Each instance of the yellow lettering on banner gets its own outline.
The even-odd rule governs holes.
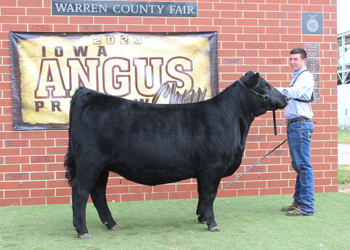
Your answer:
[[[37,87],[35,91],[35,98],[50,98],[50,97],[54,98],[67,97],[67,92],[64,86],[62,75],[59,64],[57,59],[42,59],[41,64],[39,79]]]

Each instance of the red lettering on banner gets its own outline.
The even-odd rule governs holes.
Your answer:
[[[157,90],[161,87],[162,81],[162,74],[163,58],[150,58],[149,60],[151,68],[151,77],[148,77],[149,73],[147,70],[148,62],[148,58],[136,58],[133,63],[135,67],[135,83],[137,92],[142,96],[148,97],[152,97]],[[154,92],[150,91],[154,89]],[[151,83],[148,81],[151,80]]]
[[[175,57],[171,59],[167,63],[166,67],[166,71],[168,75],[177,80],[181,83],[180,86],[177,82],[176,84],[178,88],[184,88],[189,91],[191,91],[193,87],[193,78],[188,74],[185,72],[189,72],[193,71],[193,64],[191,60],[187,58],[181,57]]]
[[[67,92],[64,86],[64,84],[61,70],[57,59],[42,59],[41,64],[39,75],[39,79],[37,87],[35,91],[35,98],[51,98],[49,97],[58,98],[63,98],[67,97]]]
[[[155,89],[159,89],[161,87],[162,83],[162,69],[161,71],[163,64],[163,58],[150,58],[150,65],[152,69],[152,77],[153,85]]]
[[[70,80],[69,97],[72,97],[75,91],[78,87],[83,86],[88,88],[93,89],[98,91],[98,68],[100,65],[100,60],[98,59],[85,59],[85,65],[87,69],[85,70],[80,59],[68,59],[68,64],[67,62],[70,72]],[[77,81],[74,79],[78,79]]]
[[[116,96],[122,97],[127,95],[131,93],[131,86],[130,75],[122,75],[114,74],[117,69],[120,73],[125,72],[130,72],[130,60],[123,58],[110,58],[105,61],[103,65],[103,85],[105,93]]]
[[[100,58],[88,58],[84,59],[84,66],[81,58],[70,58],[66,60],[69,71],[69,83],[64,83],[62,72],[58,59],[42,59],[37,87],[35,91],[35,98],[72,98],[76,89],[82,86],[99,91],[99,84],[100,62]],[[102,79],[103,91],[108,94],[115,96],[124,97],[131,93],[130,59],[118,57],[113,57],[105,60],[102,66]],[[135,86],[137,91],[141,96],[148,97],[152,97],[162,86],[162,78],[163,58],[133,58],[133,64],[135,71]],[[166,62],[165,71],[168,76],[174,79],[175,89],[185,89],[188,93],[192,91],[194,85],[193,80],[189,72],[193,71],[193,63],[190,59],[182,57],[175,57]],[[87,52],[87,48],[75,48],[75,54],[84,56]],[[44,107],[42,102],[37,101],[35,105],[37,112]],[[53,103],[52,110],[60,110],[58,103]]]
[[[145,96],[152,96],[152,94],[149,94],[149,90],[153,88],[153,84],[152,83],[149,87],[148,85],[147,78],[147,73],[146,69],[148,64],[148,59],[146,58],[134,58],[133,60],[133,64],[135,68],[135,83],[137,91],[140,95]]]
[[[147,69],[148,63],[148,59],[146,58],[135,58],[133,64],[135,68],[135,83],[137,91],[141,96],[150,97],[151,97],[155,94],[150,91],[151,90],[158,90],[161,86],[162,82],[162,78],[161,71],[163,64],[163,58],[150,58],[149,60],[151,68],[151,72],[150,73],[151,77],[147,77],[149,76]],[[151,78],[151,83],[149,83],[150,78]]]

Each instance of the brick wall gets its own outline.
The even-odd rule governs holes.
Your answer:
[[[258,71],[274,86],[288,86],[291,79],[291,72],[287,59],[292,48],[298,46],[305,47],[306,43],[320,44],[319,102],[313,104],[315,127],[312,144],[312,159],[315,176],[315,192],[337,192],[337,65],[337,49],[336,0],[198,0],[198,18],[110,17],[74,16],[51,16],[51,0],[8,0],[0,2],[0,206],[69,203],[71,191],[64,177],[65,171],[62,162],[67,149],[68,131],[13,131],[12,124],[11,73],[9,31],[39,31],[62,32],[105,31],[180,32],[219,31],[219,84],[221,91],[249,70]],[[289,145],[285,144],[279,149],[223,192],[219,192],[218,196],[265,195],[292,194],[294,190],[295,174],[291,167],[288,149]],[[196,181],[191,179],[177,183],[152,187],[139,185],[129,181],[115,174],[111,174],[108,185],[108,201],[126,201],[160,199],[197,198]],[[251,128],[242,165],[234,175],[223,180],[221,186],[225,185],[271,150],[287,137],[283,112],[276,112],[278,127],[278,136],[273,135],[271,111],[255,120]],[[302,35],[301,22],[302,12],[322,12],[324,16],[324,35]]]

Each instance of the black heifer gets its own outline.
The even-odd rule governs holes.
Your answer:
[[[197,178],[199,196],[197,212],[199,222],[207,224],[210,231],[220,231],[214,218],[213,204],[221,178],[232,175],[240,166],[248,132],[253,120],[267,111],[284,108],[287,104],[286,98],[256,73],[250,71],[215,97],[206,101],[189,104],[171,104],[165,105],[136,102],[99,93],[86,88],[80,88],[72,98],[70,113],[69,148],[66,157],[67,177],[72,187],[73,219],[74,226],[80,238],[90,238],[86,225],[86,204],[90,194],[102,222],[110,229],[119,229],[112,216],[106,203],[106,187],[109,171],[115,172],[129,180],[146,185],[156,185],[179,181],[190,178]]]

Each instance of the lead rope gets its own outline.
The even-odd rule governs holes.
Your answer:
[[[230,183],[220,190],[221,191],[225,190],[228,187],[234,182],[242,176],[251,169],[264,159],[278,148],[284,144],[287,140],[286,138],[284,141],[272,150],[262,158],[249,168],[245,171],[242,174],[232,181]]]
[[[224,190],[237,180],[247,172],[259,163],[264,159],[278,148],[284,144],[288,139],[285,139],[284,141],[272,150],[262,158],[249,168],[240,175],[235,179],[228,184],[223,188],[219,191],[223,191]],[[275,110],[273,110],[273,114],[274,128],[274,134],[277,135],[277,128],[276,123]]]
[[[275,110],[273,110],[273,116],[274,130],[274,134],[277,135],[277,130],[276,119]]]

